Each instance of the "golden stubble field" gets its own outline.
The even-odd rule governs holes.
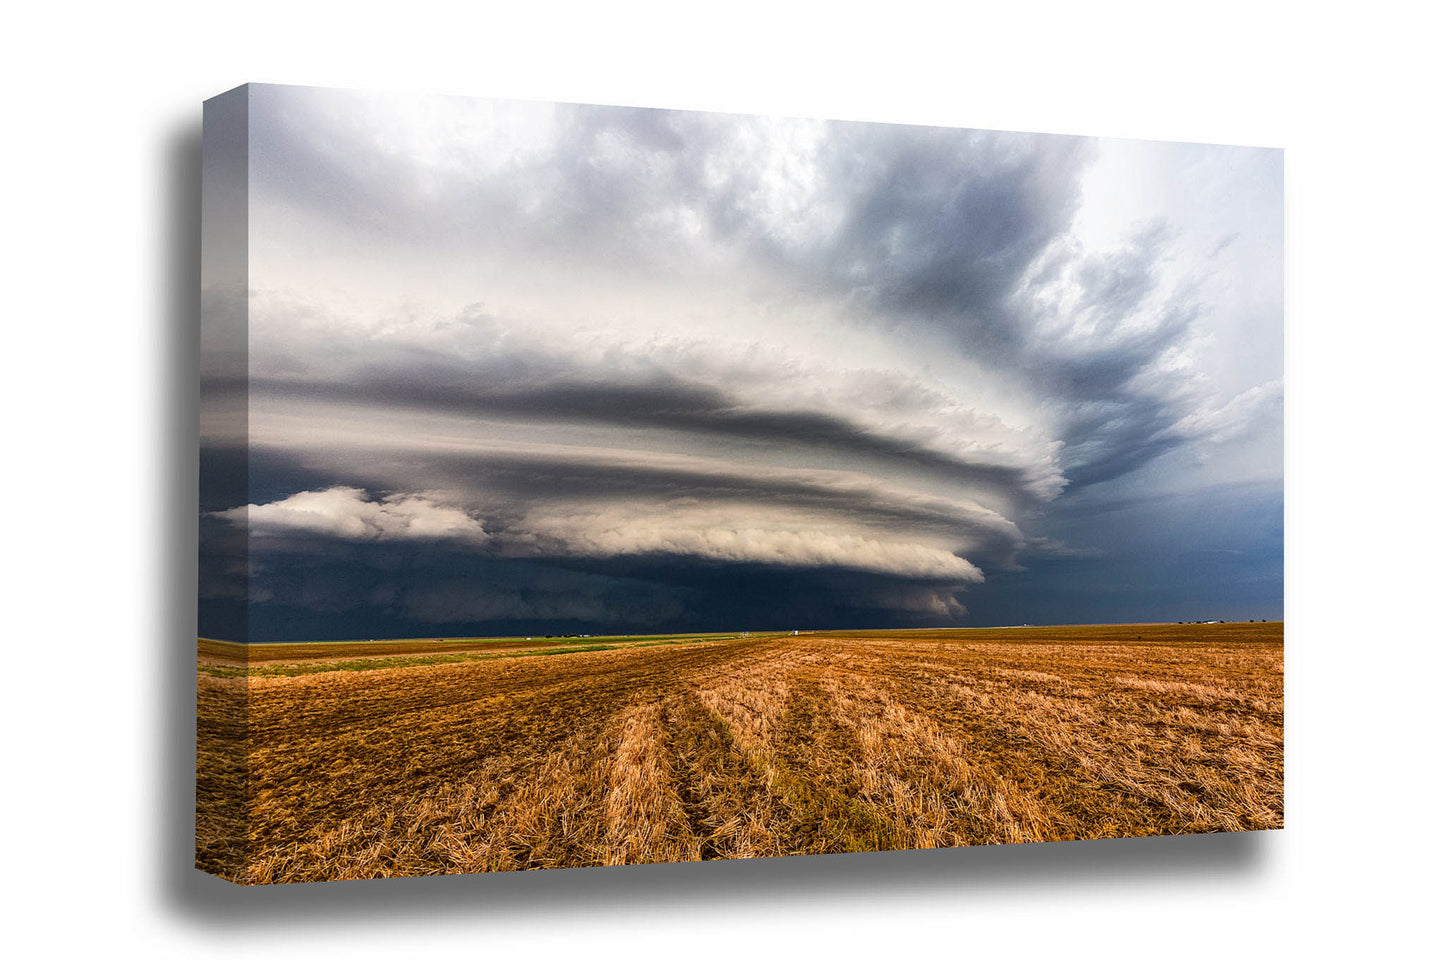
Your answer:
[[[245,663],[235,648],[202,640],[198,674],[197,865],[246,884],[1281,828],[1283,824],[1282,624],[1275,623],[816,633],[579,650],[553,643],[549,655],[523,656],[529,645],[350,645],[288,658],[277,647],[257,648]]]

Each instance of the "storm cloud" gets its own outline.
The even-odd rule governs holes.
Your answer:
[[[1054,619],[1097,620],[1104,608],[1066,589],[1078,612],[1061,615],[1059,571],[1090,563],[1125,583],[1158,556],[1077,516],[1147,499],[1151,528],[1188,530],[1191,510],[1231,489],[1280,489],[1279,152],[950,129],[253,86],[248,88],[249,276],[246,286],[215,284],[204,293],[207,312],[246,319],[246,366],[203,365],[208,396],[233,396],[246,411],[246,437],[203,428],[204,459],[247,464],[244,492],[204,496],[203,534],[217,543],[244,533],[251,580],[247,629],[256,638],[534,631],[566,624],[591,632],[980,622],[977,615],[1026,619],[1031,598]],[[1281,544],[1239,529],[1250,570],[1279,570]],[[1233,602],[1217,567],[1209,567],[1221,610]],[[215,611],[217,635],[238,619]]]

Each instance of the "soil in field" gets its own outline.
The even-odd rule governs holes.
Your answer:
[[[1277,828],[1282,825],[1282,626],[1276,623],[828,633],[614,646],[600,650],[520,648],[505,655],[430,663],[430,640],[356,670],[354,650],[307,657],[306,671],[289,676],[232,656],[232,670],[215,670],[226,650],[203,642],[199,686],[197,865],[239,882],[260,883]]]

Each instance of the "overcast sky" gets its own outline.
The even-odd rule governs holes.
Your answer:
[[[234,500],[203,490],[203,537],[249,531],[249,624],[203,583],[201,633],[267,639],[991,624],[1278,617],[1282,615],[1282,154],[1275,150],[664,111],[250,86],[248,289],[211,285],[205,306],[249,316],[249,485]],[[211,463],[245,464],[216,437],[202,439]]]

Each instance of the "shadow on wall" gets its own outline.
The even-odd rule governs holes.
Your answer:
[[[1264,834],[1244,833],[796,857],[438,877],[241,887],[194,871],[171,884],[165,906],[182,922],[214,931],[309,930],[328,925],[350,930],[358,925],[472,918],[493,923],[530,924],[560,916],[579,923],[631,913],[639,920],[678,908],[777,910],[816,904],[863,902],[882,904],[926,900],[1036,895],[1066,887],[1134,889],[1245,878],[1262,870],[1270,846]]]
[[[560,912],[580,918],[636,911],[639,918],[659,909],[694,904],[759,908],[864,899],[875,902],[902,901],[923,896],[1028,894],[1065,885],[1138,887],[1226,879],[1241,880],[1263,870],[1271,844],[1261,834],[1226,834],[647,866],[240,888],[194,870],[195,683],[200,201],[200,112],[173,133],[164,155],[165,247],[161,254],[167,311],[159,345],[169,377],[155,424],[165,434],[161,505],[164,567],[159,596],[161,632],[154,653],[161,692],[153,707],[161,742],[156,753],[159,802],[152,807],[161,906],[178,921],[215,930],[276,929],[278,925],[313,928],[319,923],[346,925],[460,916],[524,922]]]
[[[178,124],[165,144],[161,194],[165,202],[160,279],[165,310],[157,345],[166,379],[160,388],[161,407],[153,421],[162,434],[159,497],[162,564],[154,670],[160,690],[151,702],[160,741],[155,752],[158,802],[151,805],[152,827],[163,903],[181,912],[194,909],[202,875],[194,871],[195,667],[198,505],[199,324],[201,131],[199,110],[189,122]]]

